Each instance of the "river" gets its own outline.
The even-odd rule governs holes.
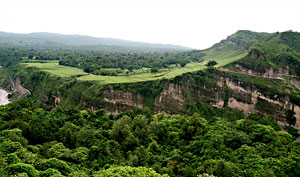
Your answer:
[[[8,96],[8,92],[7,92],[4,90],[0,88],[0,105],[4,105],[9,103]]]

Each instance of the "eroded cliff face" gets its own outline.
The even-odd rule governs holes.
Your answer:
[[[142,96],[138,93],[135,94],[129,91],[127,91],[115,89],[110,85],[108,90],[104,90],[103,94],[101,96],[105,102],[109,103],[106,108],[107,113],[116,114],[118,114],[126,110],[126,109],[139,108],[143,108],[144,106],[144,101]]]
[[[143,96],[142,98],[141,94],[133,94],[132,92],[120,90],[114,90],[111,85],[109,88],[110,88],[109,90],[105,90],[103,94],[103,97],[104,101],[114,104],[120,103],[123,104],[130,106],[139,108],[143,108]]]
[[[235,108],[243,111],[246,115],[252,113],[261,113],[272,116],[275,118],[279,125],[287,126],[288,124],[284,117],[285,111],[289,109],[294,111],[295,113],[294,117],[296,118],[296,123],[293,127],[300,130],[300,107],[294,104],[290,101],[288,97],[280,97],[276,95],[272,98],[266,96],[254,88],[250,88],[244,87],[240,82],[234,82],[229,79],[226,79],[226,84],[230,89],[236,93],[240,93],[246,97],[248,97],[249,101],[240,101],[238,97],[232,96],[229,99],[228,103],[228,107]],[[220,107],[221,104],[214,105]],[[223,103],[222,99],[220,103]]]
[[[218,77],[215,78],[214,84],[207,82],[196,82],[194,79],[183,77],[180,82],[169,81],[161,85],[162,89],[153,101],[153,108],[156,113],[174,114],[181,113],[189,113],[188,104],[195,104],[198,102],[207,103],[216,107],[221,108],[225,106],[241,110],[247,115],[251,113],[260,113],[272,116],[279,124],[284,126],[288,124],[285,118],[285,112],[289,109],[294,110],[295,113],[296,123],[293,127],[300,130],[300,107],[292,103],[287,96],[284,97],[277,95],[270,96],[260,92],[257,88],[249,86],[242,81],[234,80],[230,78]],[[102,95],[103,101],[109,103],[103,107],[109,113],[119,113],[125,110],[136,108],[150,107],[149,103],[145,102],[145,98],[146,96],[139,93],[135,93],[127,90],[125,91],[121,89],[114,89],[111,85],[109,89],[104,91]]]
[[[21,85],[19,77],[17,76],[14,81],[10,76],[9,79],[12,91],[15,93],[17,93],[17,97],[20,98],[24,97],[31,94],[31,92],[27,89],[25,88]]]
[[[185,104],[186,100],[183,95],[183,89],[181,85],[173,83],[167,83],[167,84],[157,97],[155,99],[155,109],[157,113],[162,113],[171,114],[176,112],[177,113],[184,109],[183,108]]]
[[[287,89],[278,93],[267,94],[269,87],[260,88],[251,82],[254,77],[248,75],[236,77],[237,74],[231,72],[216,70],[209,70],[190,73],[168,80],[153,81],[142,83],[117,84],[105,86],[95,84],[91,82],[72,81],[64,82],[57,78],[53,78],[46,74],[42,76],[38,73],[30,77],[17,77],[12,83],[12,87],[23,95],[30,94],[29,89],[33,96],[38,98],[46,108],[52,108],[56,106],[61,105],[66,107],[71,104],[78,106],[84,109],[94,110],[103,109],[109,114],[116,114],[136,108],[143,108],[147,107],[157,113],[174,114],[191,114],[194,108],[192,106],[207,104],[220,108],[227,107],[238,109],[242,111],[246,114],[255,113],[260,113],[272,116],[281,125],[287,125],[285,114],[286,110],[290,109],[295,112],[296,123],[295,128],[300,129],[300,109],[299,104],[293,104],[289,96],[290,90]],[[286,82],[280,79],[271,79],[270,81],[281,84]],[[20,80],[22,78],[26,81],[24,85],[28,90],[23,87]],[[32,78],[38,78],[34,80],[39,84],[32,84]],[[66,85],[60,85],[56,83],[63,83]],[[261,76],[255,78],[264,79]],[[300,83],[295,82],[296,85]],[[48,87],[49,89],[45,92]]]

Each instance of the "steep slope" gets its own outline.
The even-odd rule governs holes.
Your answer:
[[[42,32],[38,33],[22,34],[12,33],[0,32],[0,43],[5,43],[17,45],[27,44],[32,45],[38,45],[42,44],[48,46],[64,47],[66,48],[71,46],[76,47],[91,49],[94,49],[112,46],[138,48],[162,49],[179,50],[191,50],[191,48],[176,45],[164,44],[155,44],[139,42],[109,38],[103,38],[95,37],[80,35],[67,35],[51,33]]]
[[[266,78],[279,79],[284,79],[285,81],[290,83],[298,89],[300,89],[300,33],[296,32],[288,31],[286,32],[273,34],[264,38],[260,41],[254,44],[250,47],[249,54],[245,57],[239,60],[227,65],[221,69],[233,72],[237,72],[250,75],[258,76]]]
[[[256,42],[264,37],[271,35],[268,33],[262,33],[254,32],[246,30],[240,30],[223,40],[209,48],[205,50],[199,51],[204,54],[203,55],[203,59],[206,60],[213,60],[220,61],[220,62],[225,59],[235,58],[236,57],[246,52],[253,43]]]
[[[289,100],[293,102],[298,105],[300,104],[300,44],[300,33],[296,32],[288,31],[286,32],[273,34],[265,37],[260,40],[252,45],[249,50],[249,54],[241,59],[227,65],[219,69],[233,74],[240,74],[241,77],[246,77],[253,76],[253,78],[262,80],[263,81],[272,81],[278,83],[282,83],[276,86],[270,86],[261,93],[265,95],[268,91],[269,93],[279,89],[286,88],[281,94],[281,96],[277,94],[273,94],[271,102],[281,106],[276,108],[271,109],[270,112],[275,112],[285,107],[283,102],[277,97],[286,97],[288,94],[293,95]],[[292,105],[287,111],[290,110],[291,117],[295,116],[299,122],[299,106]],[[289,117],[286,112],[281,112],[282,115],[287,114],[284,116]],[[287,85],[289,87],[283,87],[282,88],[283,84]],[[274,102],[274,98],[278,101],[279,102]],[[270,100],[266,102],[270,105]],[[239,90],[242,95],[243,91]],[[300,124],[297,123],[298,129]],[[269,105],[265,105],[266,108]]]

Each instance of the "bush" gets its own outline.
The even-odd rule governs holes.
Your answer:
[[[168,175],[163,175],[156,173],[153,169],[144,167],[136,167],[124,166],[121,166],[117,167],[112,167],[106,170],[104,170],[97,172],[96,173],[95,177],[102,177],[113,176],[132,177],[138,176],[145,177],[168,177]]]
[[[64,161],[54,158],[49,158],[51,159],[43,160],[36,165],[38,169],[42,170],[46,170],[50,168],[56,169],[57,170],[64,175],[68,175],[71,171],[71,169],[68,164]]]
[[[15,163],[17,164],[12,164],[5,168],[5,170],[6,174],[11,175],[17,175],[21,173],[25,173],[30,177],[38,177],[38,171],[32,166],[28,164],[20,163]]]

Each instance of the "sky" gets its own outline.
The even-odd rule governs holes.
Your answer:
[[[144,42],[182,45],[198,49],[204,49],[209,47],[239,30],[249,30],[259,32],[272,32],[292,30],[300,32],[300,0],[0,0],[0,31],[19,33],[44,32],[48,32],[66,34],[79,34],[100,37],[109,37]]]

